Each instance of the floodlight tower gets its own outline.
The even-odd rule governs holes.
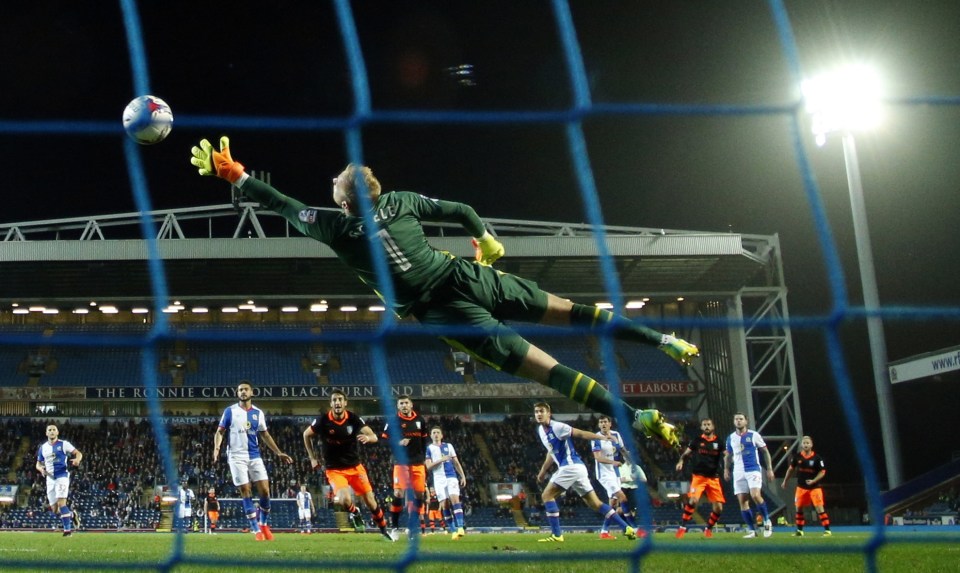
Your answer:
[[[853,66],[802,82],[802,89],[807,111],[812,115],[812,128],[818,146],[824,146],[830,133],[841,133],[863,293],[864,307],[868,313],[877,312],[880,308],[875,270],[865,208],[860,170],[853,131],[865,130],[876,126],[882,118],[880,79],[875,70],[865,66]],[[882,319],[878,314],[866,317],[884,449],[888,483],[890,490],[901,484],[901,466],[898,435],[891,395],[891,384],[888,377],[887,357]]]

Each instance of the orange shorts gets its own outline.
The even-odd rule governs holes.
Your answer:
[[[798,509],[808,505],[823,507],[824,505],[824,498],[822,488],[806,489],[797,487],[795,493],[795,505]]]
[[[718,477],[710,478],[693,474],[688,495],[691,500],[695,499],[699,500],[705,493],[708,500],[713,503],[725,503],[725,497]]]
[[[441,511],[437,510],[429,510],[428,517],[428,519],[433,521],[438,520],[442,520],[442,516]]]
[[[426,491],[426,471],[424,465],[403,466],[395,464],[393,474],[393,484],[395,490],[404,490],[411,489],[418,493]]]
[[[210,523],[216,524],[218,522],[219,516],[219,512],[217,511],[208,511],[207,513]]]
[[[373,491],[366,471],[361,463],[351,468],[327,469],[325,472],[328,482],[335,493],[348,486],[352,488],[356,495],[361,496]]]

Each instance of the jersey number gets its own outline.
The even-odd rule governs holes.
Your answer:
[[[377,234],[392,262],[402,271],[409,270],[412,266],[401,249],[398,246],[393,238],[391,237],[386,229],[380,229]]]

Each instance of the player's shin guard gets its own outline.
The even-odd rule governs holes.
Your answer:
[[[707,521],[707,529],[712,529],[718,522],[720,518],[720,514],[715,511],[712,511]]]
[[[615,397],[595,380],[584,374],[561,364],[556,364],[549,372],[547,385],[573,400],[596,412],[610,416],[615,418],[614,405]],[[624,412],[631,417],[635,409],[625,403],[621,402]]]
[[[620,503],[621,515],[624,520],[632,527],[636,527],[633,510],[631,503],[628,498]]]
[[[385,532],[387,525],[383,509],[379,505],[376,509],[371,512],[374,523],[380,528],[381,532]]]
[[[553,500],[544,503],[545,513],[553,535],[558,537],[562,536],[562,531],[560,527],[560,520],[559,516],[560,514],[558,504]]]
[[[695,511],[694,507],[688,503],[685,503],[683,507],[682,519],[682,523],[681,525],[685,527],[689,525]]]
[[[457,528],[464,528],[464,514],[461,502],[455,504],[453,504],[453,519],[454,523]]]
[[[805,515],[802,510],[798,510],[795,515],[795,521],[797,531],[802,531],[805,525]]]
[[[759,504],[758,503],[757,508],[763,517],[764,522],[770,521],[768,508],[766,503],[763,502]]]
[[[662,338],[662,333],[637,324],[626,318],[597,307],[574,303],[570,316],[571,324],[588,327],[592,330],[599,330],[610,322],[612,326],[612,332],[615,338],[621,340],[639,342],[655,346],[660,345]]]
[[[605,518],[604,525],[605,529],[609,522],[614,522],[621,526],[621,528],[626,529],[628,525],[609,504],[603,503],[597,512]]]
[[[751,530],[755,530],[756,526],[752,511],[750,509],[746,509],[741,511],[742,518]]]
[[[416,496],[412,501],[408,503],[408,534],[412,535],[419,525],[422,530],[422,511],[423,501]]]
[[[72,531],[72,513],[68,505],[64,505],[59,508],[60,517],[63,527],[64,532]]]
[[[819,519],[825,531],[830,531],[830,520],[828,515],[825,511],[817,514]]]
[[[244,513],[250,524],[250,528],[252,532],[256,533],[260,532],[260,529],[258,519],[258,512],[251,497],[246,497],[241,499]]]
[[[268,525],[271,507],[270,502],[270,496],[261,496],[259,499],[260,506],[259,507],[259,524],[264,525]]]
[[[402,500],[396,497],[392,500],[390,509],[391,513],[392,528],[399,528],[399,519],[403,509]]]

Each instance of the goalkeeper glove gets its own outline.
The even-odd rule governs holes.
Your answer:
[[[220,151],[214,150],[212,145],[207,139],[203,139],[199,142],[199,146],[194,146],[191,150],[192,154],[191,163],[198,168],[199,174],[205,176],[215,175],[234,184],[244,175],[244,166],[232,159],[229,148],[229,139],[226,135],[220,138]]]
[[[680,444],[679,433],[674,425],[668,423],[661,413],[657,409],[636,410],[633,426],[637,431],[642,431],[647,438],[657,438],[665,447],[672,448],[679,448]]]
[[[478,263],[489,266],[505,254],[504,246],[492,236],[489,232],[485,232],[479,239],[473,239],[472,243],[475,248],[475,259]]]

